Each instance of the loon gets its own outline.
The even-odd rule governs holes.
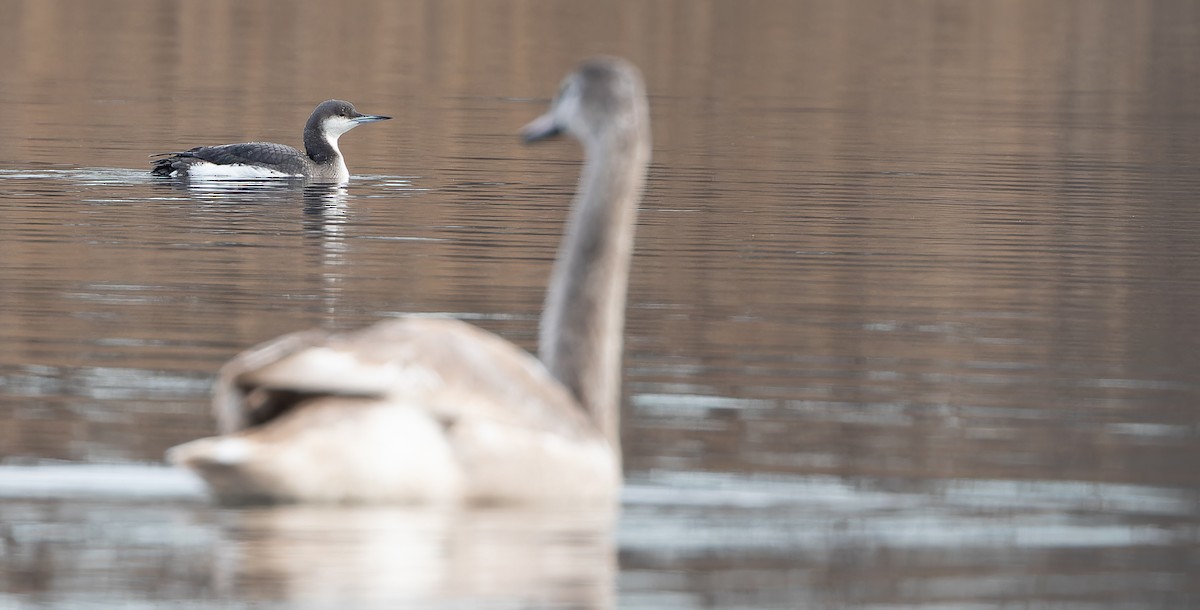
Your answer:
[[[323,102],[317,106],[307,121],[304,132],[305,152],[282,144],[258,142],[195,147],[183,152],[161,153],[152,156],[164,157],[153,161],[151,173],[160,176],[184,176],[218,178],[303,177],[312,181],[343,183],[349,181],[349,173],[337,142],[341,135],[361,124],[391,119],[387,116],[360,114],[350,102],[335,99]]]

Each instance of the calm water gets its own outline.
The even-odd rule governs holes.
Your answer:
[[[1200,608],[1200,6],[1192,2],[884,1],[350,2],[339,12],[317,2],[0,1],[0,360],[0,608],[659,608]],[[462,317],[532,348],[542,294],[581,154],[570,142],[521,147],[514,131],[543,110],[562,75],[580,56],[617,52],[642,65],[652,98],[655,160],[641,213],[628,312],[624,428],[628,488],[621,517],[555,512],[292,508],[237,510],[212,508],[193,479],[159,465],[164,448],[211,432],[206,393],[215,367],[242,347],[313,324],[344,328],[415,312]],[[146,154],[256,138],[296,144],[311,107],[332,96],[397,119],[347,133],[341,144],[355,179],[341,190],[272,183],[191,185],[149,178]]]

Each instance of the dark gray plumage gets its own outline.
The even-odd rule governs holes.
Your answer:
[[[305,152],[282,144],[258,142],[195,147],[183,152],[165,153],[152,162],[152,174],[162,176],[257,177],[280,175],[303,177],[310,180],[328,182],[346,182],[350,177],[337,143],[340,136],[360,124],[390,119],[386,116],[361,114],[347,101],[329,100],[320,104],[309,117],[304,130]]]

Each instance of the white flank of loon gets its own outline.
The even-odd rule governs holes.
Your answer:
[[[317,106],[307,121],[304,132],[305,152],[282,144],[258,142],[196,147],[183,152],[163,153],[154,156],[163,157],[152,161],[152,174],[162,176],[191,176],[199,178],[230,178],[303,177],[312,181],[343,183],[349,181],[349,173],[337,142],[341,135],[361,124],[391,119],[387,116],[360,114],[349,101],[328,100]]]

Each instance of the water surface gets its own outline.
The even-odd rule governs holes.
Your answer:
[[[180,607],[817,608],[1188,608],[1200,605],[1200,350],[1200,112],[1200,10],[1192,3],[630,1],[611,3],[352,2],[332,13],[321,2],[124,3],[2,0],[0,40],[0,240],[0,607]],[[544,109],[560,77],[580,56],[619,53],[643,67],[651,96],[655,158],[640,215],[628,313],[623,430],[628,487],[618,523],[595,515],[389,509],[214,509],[185,475],[156,466],[167,447],[211,432],[207,389],[218,364],[252,343],[315,324],[344,329],[407,313],[461,317],[532,349],[544,286],[581,156],[570,142],[521,147],[514,132]],[[190,184],[149,177],[147,153],[258,138],[296,145],[310,109],[331,96],[397,119],[351,131],[341,142],[354,178],[345,188],[309,188],[284,182]]]

